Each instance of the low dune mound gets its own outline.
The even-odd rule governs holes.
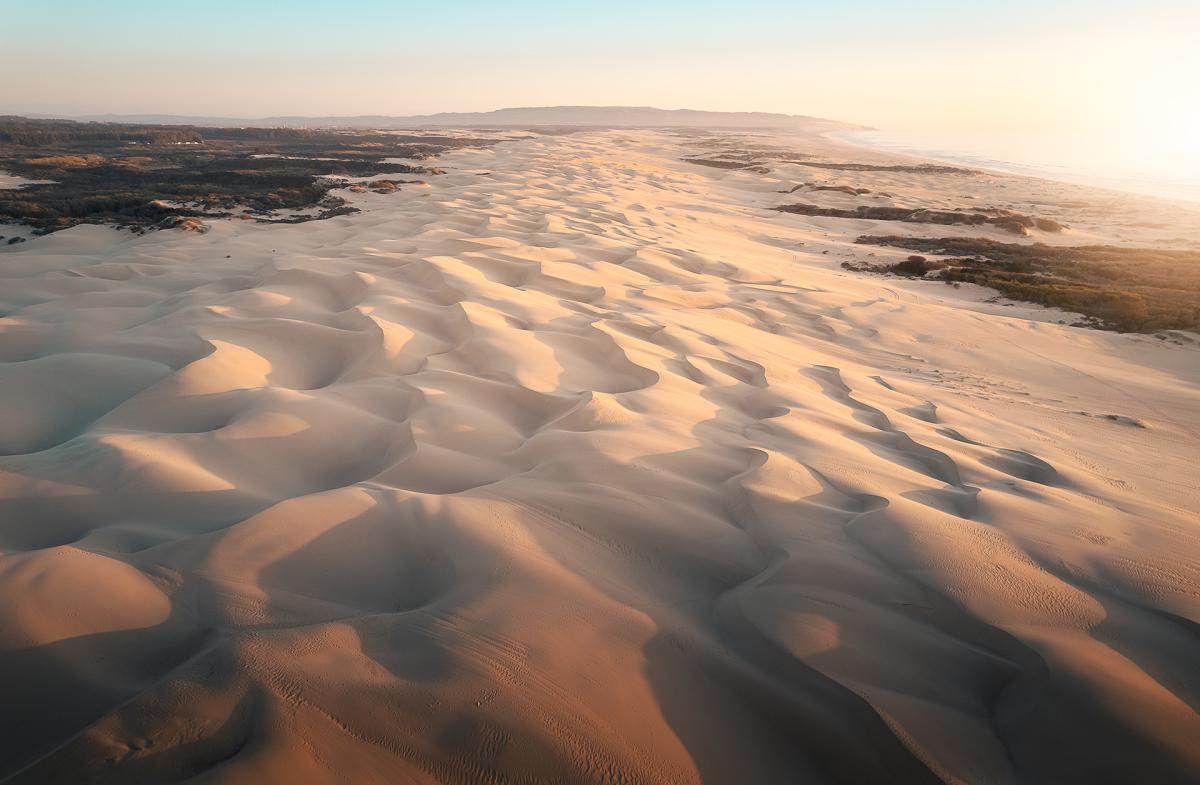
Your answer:
[[[170,216],[157,223],[154,228],[161,229],[177,229],[182,231],[202,234],[208,232],[210,227],[197,218],[193,217],[175,216]]]

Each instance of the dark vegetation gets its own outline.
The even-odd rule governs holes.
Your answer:
[[[741,160],[710,159],[700,158],[685,158],[680,160],[688,163],[722,169],[737,170],[746,170],[758,173],[766,173],[770,171],[766,168],[751,161]]]
[[[808,154],[765,147],[758,145],[745,145],[743,149],[729,149],[724,138],[696,143],[700,147],[715,148],[726,147],[701,157],[682,158],[684,162],[716,168],[766,173],[770,171],[766,164],[772,161],[836,171],[869,172],[886,172],[943,175],[979,175],[978,171],[961,167],[932,164],[875,164],[844,162],[825,162],[812,160],[813,156]]]
[[[804,166],[829,170],[848,171],[899,172],[905,173],[926,174],[977,175],[978,171],[959,167],[929,164],[907,165],[882,165],[858,163],[845,163],[802,161],[788,161]]]
[[[1052,220],[1037,218],[1002,209],[989,209],[985,211],[940,210],[920,208],[904,208],[885,206],[861,206],[851,209],[820,207],[816,205],[800,203],[775,207],[776,210],[800,215],[868,219],[949,225],[992,225],[1015,234],[1025,235],[1033,228],[1054,232],[1061,231],[1065,226]]]
[[[275,211],[317,208],[305,221],[354,211],[329,192],[342,184],[333,178],[441,172],[437,169],[382,162],[386,158],[430,159],[451,148],[492,144],[491,140],[457,138],[437,135],[406,136],[385,133],[281,128],[210,128],[96,123],[0,117],[0,171],[52,183],[0,190],[0,222],[22,223],[46,233],[82,223],[111,223],[140,229],[171,224],[174,217],[228,216],[238,208],[266,218]]]
[[[1200,331],[1200,251],[1129,248],[1110,246],[1055,247],[1042,244],[1015,244],[977,238],[917,238],[894,236],[863,236],[858,243],[902,248],[947,258],[935,260],[915,255],[893,266],[843,264],[847,269],[931,277],[950,283],[968,282],[990,287],[1009,298],[1081,313],[1088,317],[1087,325],[1123,331],[1150,332],[1177,329]]]
[[[949,284],[974,283],[992,288],[1007,298],[1073,311],[1085,316],[1075,324],[1123,331],[1158,332],[1180,329],[1200,332],[1200,251],[1140,249],[1111,246],[1054,247],[1039,243],[1029,245],[978,238],[917,238],[898,236],[864,236],[856,242],[895,247],[917,252],[896,263],[848,262],[842,266],[852,270],[940,280]],[[1033,229],[1058,233],[1067,227],[1057,221],[998,208],[931,209],[865,205],[848,208],[824,207],[804,203],[779,206],[773,209],[793,214],[942,225],[993,226],[1024,237]],[[782,162],[838,172],[888,172],[927,175],[973,176],[981,174],[978,170],[938,164],[880,164],[818,161],[807,155],[751,144],[734,149],[728,136],[695,142],[707,151],[700,157],[683,159],[690,163],[731,170],[764,171],[767,163]],[[873,193],[855,183],[843,184],[805,182],[778,193],[827,191],[859,196]],[[1063,201],[1058,207],[1088,207],[1085,203]],[[890,198],[892,194],[875,192],[872,196]]]
[[[861,188],[844,185],[822,185],[811,182],[794,185],[791,189],[778,192],[781,193],[790,194],[802,189],[813,192],[826,191],[844,193],[850,195],[861,195],[870,194],[872,190],[865,188]]]

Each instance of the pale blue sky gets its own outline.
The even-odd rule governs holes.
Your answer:
[[[1200,27],[1200,3],[1195,0],[988,0],[984,2],[849,0],[822,3],[805,0],[575,0],[356,2],[198,0],[190,3],[141,0],[0,0],[0,113],[165,113],[240,116],[283,114],[403,114],[551,104],[628,104],[812,114],[893,129],[965,134],[1081,138],[1112,147],[1133,140],[1195,151],[1189,133],[1200,132],[1194,101],[1200,66],[1195,37]]]
[[[515,45],[555,42],[601,49],[652,39],[665,39],[665,43],[724,42],[728,51],[754,52],[759,43],[775,47],[804,32],[844,35],[892,29],[902,32],[953,28],[980,22],[1021,27],[1028,23],[1027,13],[1043,18],[1122,4],[1067,0],[1051,5],[1025,0],[965,4],[948,0],[814,2],[802,0],[613,0],[590,2],[450,0],[427,2],[280,0],[241,1],[213,0],[185,4],[146,0],[58,0],[52,3],[2,0],[3,24],[23,33],[5,43],[27,51],[63,50],[115,54],[124,50],[129,37],[136,37],[138,49],[184,51],[207,56],[216,53],[255,53],[267,50],[304,56],[295,46],[306,39],[333,38],[333,52],[351,52],[362,36],[403,36],[420,50],[484,46],[503,50]]]

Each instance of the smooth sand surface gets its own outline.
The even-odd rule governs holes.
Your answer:
[[[28,185],[43,184],[51,183],[54,181],[48,180],[35,180],[9,174],[0,170],[0,189],[18,189]]]
[[[855,184],[949,206],[1001,198],[1073,225],[1045,242],[1196,242],[1196,211],[1179,205],[1164,230],[1135,219],[1115,226],[1108,194],[1062,208],[1087,190],[1013,178],[834,172],[784,164],[768,174],[712,169],[679,161],[698,152],[694,137],[633,130],[532,138],[443,157],[449,173],[395,194],[347,194],[364,213],[294,226],[216,220],[205,235],[167,230],[139,237],[97,226],[77,227],[0,252],[0,780],[9,783],[848,783],[1183,783],[1200,781],[1200,342],[1068,328],[1059,312],[987,302],[986,291],[847,273],[840,260],[906,253],[851,244],[862,232],[1011,237],[999,231],[781,215],[779,190],[809,179]],[[837,207],[856,198],[824,191],[804,198]]]

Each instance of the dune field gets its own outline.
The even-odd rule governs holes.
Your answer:
[[[0,783],[546,783],[751,785],[793,783],[1194,783],[1200,780],[1200,344],[1194,333],[1128,334],[1069,326],[1071,314],[996,299],[987,289],[845,271],[842,261],[903,260],[910,250],[854,244],[858,235],[973,236],[1003,241],[1200,248],[1200,208],[1017,177],[932,170],[822,168],[811,160],[886,166],[905,160],[802,135],[624,130],[535,135],[443,155],[444,174],[389,194],[341,192],[361,213],[289,226],[215,219],[204,233],[80,226],[0,249]],[[1068,226],[1019,238],[997,226],[943,226],[774,211],[788,200],[842,209],[869,202],[939,208],[1000,204]],[[868,188],[868,195],[830,189],[781,194],[804,182]],[[742,149],[745,168],[694,163]]]

